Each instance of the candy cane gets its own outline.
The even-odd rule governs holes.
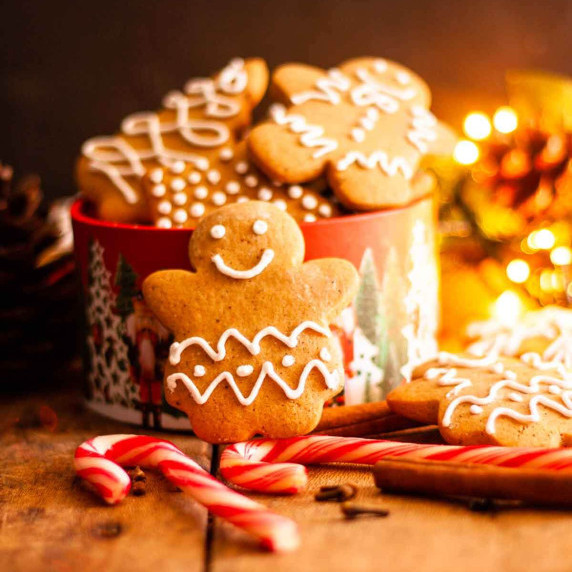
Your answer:
[[[263,439],[240,443],[228,447],[221,456],[220,469],[224,478],[234,484],[250,490],[269,493],[293,494],[303,490],[307,483],[307,471],[301,464],[344,463],[372,465],[384,457],[398,457],[421,460],[450,461],[465,463],[488,464],[503,467],[522,467],[551,470],[572,470],[572,448],[515,448],[495,446],[456,446],[406,443],[381,440],[316,435],[279,440]]]
[[[157,468],[175,485],[191,496],[215,515],[224,519],[258,538],[263,546],[273,551],[293,551],[299,544],[297,525],[292,520],[272,512],[262,505],[228,488],[212,476],[169,441],[145,436],[129,435],[107,435],[88,440],[77,448],[74,459],[75,470],[79,476],[92,484],[103,499],[110,504],[118,504],[128,493],[131,486],[129,476],[120,466],[139,466]]]

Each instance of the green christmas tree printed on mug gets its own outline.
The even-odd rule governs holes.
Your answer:
[[[415,365],[436,354],[437,312],[437,272],[434,245],[425,228],[424,224],[418,221],[413,228],[408,257],[401,262],[394,247],[388,248],[381,280],[379,276],[372,250],[366,248],[360,266],[360,286],[350,315],[343,316],[346,332],[350,331],[353,341],[350,352],[345,348],[346,357],[351,353],[345,390],[345,403],[349,404],[383,400],[388,392],[410,376]]]
[[[175,417],[187,418],[164,402],[162,390],[163,370],[172,338],[146,306],[137,285],[138,276],[123,255],[119,255],[113,284],[117,292],[116,296],[112,287],[111,274],[105,266],[104,249],[98,241],[92,240],[89,246],[89,257],[87,299],[87,365],[88,397],[93,408],[105,414],[145,426],[161,427],[166,420],[169,426],[179,426]]]

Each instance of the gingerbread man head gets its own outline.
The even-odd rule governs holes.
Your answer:
[[[303,263],[305,241],[296,223],[289,215],[272,205],[257,200],[223,207],[205,218],[193,233],[189,249],[191,262],[196,271],[167,270],[155,273],[144,280],[143,289],[146,302],[175,337],[165,375],[165,393],[168,401],[188,414],[195,433],[209,442],[228,442],[246,439],[256,434],[281,437],[307,433],[318,424],[324,402],[343,389],[343,361],[340,349],[328,326],[352,300],[358,284],[357,272],[349,262],[337,259],[324,259]]]
[[[430,92],[424,81],[405,67],[382,59],[361,58],[345,62],[338,68],[327,71],[300,64],[291,64],[279,67],[273,76],[272,91],[289,107],[279,104],[271,107],[271,121],[254,129],[249,136],[249,148],[256,163],[273,178],[290,183],[309,181],[324,174],[341,202],[348,207],[363,210],[405,205],[427,190],[424,186],[412,184],[422,155],[442,149],[450,149],[453,138],[445,133],[429,110]]]

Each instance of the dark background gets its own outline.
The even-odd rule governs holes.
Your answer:
[[[194,75],[208,75],[236,55],[265,57],[271,67],[286,61],[302,61],[329,67],[350,56],[377,55],[400,61],[421,74],[433,88],[435,113],[458,126],[464,112],[476,108],[490,110],[503,101],[504,72],[509,68],[535,67],[572,74],[572,1],[456,0],[310,0],[130,1],[41,1],[3,0],[0,18],[0,160],[13,164],[18,172],[32,170],[41,173],[48,194],[74,193],[73,162],[83,140],[95,135],[112,133],[127,113],[158,107],[162,95]]]

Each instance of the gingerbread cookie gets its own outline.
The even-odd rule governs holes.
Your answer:
[[[290,64],[279,67],[272,77],[272,92],[287,105],[276,104],[270,109],[271,122],[255,127],[249,135],[249,146],[253,159],[272,179],[297,184],[312,180],[325,174],[340,202],[349,208],[368,210],[406,205],[418,197],[420,187],[411,184],[422,156],[431,152],[451,150],[454,139],[437,121],[428,109],[430,102],[430,90],[421,78],[401,65],[381,59],[361,58],[345,62],[338,68],[327,71],[301,64]]]
[[[409,418],[426,423],[438,423],[441,434],[448,443],[467,445],[493,444],[507,446],[528,446],[549,447],[572,446],[572,372],[555,362],[544,362],[535,354],[524,354],[520,359],[489,357],[475,359],[442,352],[437,359],[423,365],[415,370],[412,382],[398,387],[388,395],[387,401],[393,411]]]
[[[257,201],[224,206],[203,219],[193,233],[189,247],[191,264],[197,271],[169,270],[154,273],[143,282],[144,298],[160,320],[175,336],[165,374],[165,393],[170,404],[186,412],[197,435],[212,443],[246,440],[256,434],[272,437],[284,437],[307,433],[318,424],[324,402],[343,389],[343,366],[341,350],[328,326],[351,301],[357,289],[357,271],[348,261],[337,259],[314,260],[303,264],[305,241],[294,219],[272,204]]]
[[[572,371],[572,310],[555,306],[548,306],[539,310],[527,312],[521,319],[512,324],[507,324],[494,319],[470,324],[467,331],[469,337],[473,340],[467,349],[469,353],[478,356],[494,355],[513,356],[520,356],[526,353],[535,353],[544,361],[551,361],[560,363],[568,369]]]
[[[194,165],[181,166],[182,171],[173,173],[172,169],[157,167],[150,170],[143,178],[142,186],[149,201],[152,217],[156,225],[163,228],[179,227],[189,227],[194,228],[201,219],[225,204],[255,200],[267,201],[293,216],[299,222],[310,222],[339,215],[339,207],[333,202],[326,199],[312,189],[298,185],[285,185],[272,181],[248,160],[245,141],[209,150],[203,154],[210,167],[205,172]]]
[[[120,131],[117,135],[92,138],[84,143],[77,167],[77,178],[80,191],[96,205],[99,216],[105,219],[124,222],[147,222],[153,219],[141,190],[141,180],[145,173],[159,167],[165,168],[175,175],[181,174],[191,166],[206,175],[209,171],[210,157],[219,155],[226,146],[233,146],[251,120],[251,112],[264,95],[268,80],[268,72],[265,62],[259,59],[242,60],[238,58],[233,60],[213,78],[200,78],[189,80],[182,91],[172,91],[165,96],[160,112],[144,112],[132,114],[123,120]]]

